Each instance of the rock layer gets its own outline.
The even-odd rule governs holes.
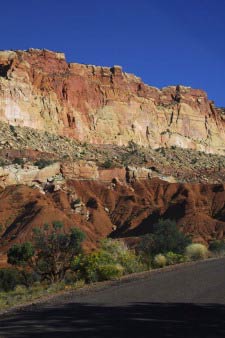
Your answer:
[[[168,147],[173,145],[216,153],[224,153],[225,146],[224,119],[224,110],[215,108],[212,101],[208,100],[207,96],[204,91],[181,86],[170,86],[160,90],[145,84],[138,77],[123,72],[121,67],[115,66],[111,68],[86,65],[66,62],[64,54],[43,50],[31,49],[27,51],[8,51],[0,52],[0,119],[13,125],[25,126],[69,137],[83,141],[99,144],[110,144],[125,145],[132,141],[144,146],[159,147]]]

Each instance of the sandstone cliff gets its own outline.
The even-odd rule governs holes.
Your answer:
[[[195,241],[208,242],[215,238],[223,238],[225,234],[225,131],[225,109],[215,107],[204,91],[180,86],[171,86],[160,90],[145,84],[136,76],[124,73],[119,65],[111,68],[67,63],[63,54],[42,50],[31,50],[25,51],[10,51],[0,52],[0,244],[2,253],[13,243],[30,239],[32,235],[32,228],[57,219],[63,221],[66,227],[79,226],[87,235],[87,248],[93,248],[99,239],[106,236],[131,238],[150,232],[154,223],[161,217],[174,219],[183,231],[191,235]]]
[[[204,91],[181,86],[171,86],[160,90],[145,84],[138,77],[123,72],[120,66],[108,68],[66,62],[64,54],[43,50],[31,49],[27,51],[0,51],[0,120],[9,124],[29,127],[73,138],[79,140],[99,144],[109,144],[126,145],[131,140],[140,145],[156,148],[175,145],[184,148],[190,148],[210,152],[224,154],[225,144],[225,128],[224,110],[215,108],[212,101],[208,100],[207,96]]]

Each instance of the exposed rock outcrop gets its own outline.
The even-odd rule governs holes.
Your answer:
[[[42,184],[47,183],[47,181],[60,174],[60,167],[59,163],[55,163],[39,170],[37,166],[26,165],[22,167],[18,165],[11,165],[4,167],[0,167],[0,188],[4,188],[11,185],[25,184],[30,186],[35,184],[35,182]]]
[[[123,72],[121,67],[115,66],[111,68],[86,65],[74,63],[67,63],[63,54],[44,50],[29,49],[28,51],[6,51],[0,52],[0,120],[5,121],[13,125],[25,126],[66,136],[83,141],[99,144],[112,144],[123,145],[132,140],[138,144],[155,148],[163,146],[167,147],[172,145],[223,154],[225,145],[224,122],[224,111],[214,107],[213,102],[208,99],[204,91],[181,86],[173,86],[164,88],[160,90],[145,84],[138,77]]]

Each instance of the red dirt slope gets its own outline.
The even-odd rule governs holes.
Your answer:
[[[169,183],[156,179],[148,181],[136,182],[130,185],[122,184],[115,180],[109,184],[92,181],[73,181],[67,182],[67,191],[58,191],[44,195],[36,189],[21,185],[8,187],[0,193],[0,223],[3,227],[2,240],[3,248],[15,242],[20,242],[30,239],[32,235],[32,228],[56,220],[62,220],[66,227],[79,226],[87,235],[86,247],[90,249],[96,245],[96,241],[108,235],[115,237],[136,237],[152,231],[152,225],[160,218],[168,218],[175,219],[184,232],[192,235],[194,241],[208,242],[211,238],[222,238],[225,231],[225,185],[216,185]],[[74,206],[74,195],[79,196],[78,204]]]

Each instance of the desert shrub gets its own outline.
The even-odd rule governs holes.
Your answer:
[[[155,238],[154,234],[147,234],[143,236],[142,236],[141,240],[137,247],[137,252],[139,252],[143,253],[148,256],[156,251]]]
[[[101,248],[105,251],[109,253],[115,262],[121,265],[124,269],[124,274],[128,274],[145,270],[147,268],[145,264],[142,261],[140,256],[135,254],[135,252],[131,250],[129,250],[127,246],[124,242],[120,240],[105,239],[101,241]]]
[[[209,243],[209,247],[208,249],[212,252],[216,254],[221,254],[225,253],[225,241],[223,240],[215,240]]]
[[[5,166],[7,162],[3,159],[0,159],[0,167],[4,167]]]
[[[9,250],[7,254],[8,256],[8,263],[12,265],[17,267],[17,271],[20,277],[20,284],[22,284],[27,287],[30,287],[38,278],[36,274],[32,271],[28,271],[27,268],[28,262],[31,262],[31,260],[35,252],[33,245],[29,242],[25,242],[27,243],[13,245]]]
[[[148,266],[142,261],[141,257],[136,255],[133,251],[129,250],[126,253],[122,254],[118,257],[118,261],[124,269],[124,274],[128,274],[142,271],[147,270]]]
[[[76,273],[76,272],[70,270],[66,272],[64,277],[64,281],[66,285],[73,285],[78,281],[78,277]]]
[[[167,264],[167,265],[171,265],[181,263],[186,261],[187,260],[186,256],[185,256],[181,254],[177,254],[173,252],[169,251],[171,252],[166,253],[165,258],[166,256]]]
[[[190,238],[186,236],[186,235],[179,231],[175,222],[171,220],[167,219],[168,220],[161,220],[156,224],[154,225],[152,234],[148,234],[142,237],[142,239],[138,247],[138,250],[143,251],[147,255],[154,255],[160,253],[166,253],[172,251],[172,252],[182,254],[184,251],[187,245],[191,243]]]
[[[3,291],[8,292],[15,289],[15,288],[21,281],[19,272],[15,269],[8,269],[4,268],[6,269],[0,269],[0,291]]]
[[[180,232],[176,224],[176,222],[169,219],[165,220],[160,220],[154,227],[155,250],[155,253],[165,253],[171,251],[177,253],[183,253],[187,245],[191,243],[191,241],[184,233]]]
[[[15,266],[24,266],[28,263],[26,262],[31,259],[35,252],[33,245],[29,242],[25,242],[27,243],[19,244],[14,244],[9,250],[7,254],[8,256],[8,263]]]
[[[101,280],[109,280],[118,278],[122,276],[124,272],[124,271],[123,267],[119,264],[109,264],[105,265],[99,266],[99,271],[98,271],[100,279]]]
[[[107,159],[102,165],[103,168],[108,169],[112,168],[113,166],[113,161],[109,159]]]
[[[23,166],[25,162],[23,158],[20,158],[16,157],[13,161],[13,162],[11,163],[16,164]]]
[[[75,258],[73,263],[72,265],[72,269],[77,272],[80,279],[84,279],[87,283],[101,281],[103,276],[102,275],[101,270],[102,272],[102,267],[115,264],[115,262],[111,256],[110,254],[103,250],[99,250],[86,255],[81,255]]]
[[[136,154],[138,151],[138,145],[132,140],[131,139],[128,143],[128,147],[129,151],[133,154]]]
[[[161,254],[158,254],[154,257],[153,262],[153,266],[156,268],[161,268],[166,266],[167,261],[165,256]]]
[[[189,245],[188,245],[185,251],[186,254],[189,259],[194,260],[202,259],[207,258],[208,254],[208,250],[206,246],[202,244],[198,243],[194,243]]]
[[[101,243],[100,249],[87,255],[81,255],[75,259],[73,265],[73,269],[78,272],[79,278],[83,279],[88,283],[121,277],[123,275],[135,272],[143,271],[145,268],[144,264],[141,261],[139,256],[135,255],[135,253],[127,248],[127,247],[122,241],[109,239],[104,239]]]
[[[90,197],[86,204],[86,205],[88,208],[97,209],[98,208],[98,204],[97,200],[93,197]]]
[[[54,163],[54,161],[52,160],[39,159],[39,161],[38,159],[35,163],[34,161],[34,166],[36,166],[40,169],[42,169]]]
[[[74,228],[70,229],[70,232],[66,233],[63,228],[63,224],[59,221],[53,222],[51,227],[47,224],[41,228],[34,229],[33,243],[28,242],[21,244],[16,244],[11,247],[8,252],[8,263],[18,267],[26,278],[27,270],[31,269],[35,273],[40,276],[41,280],[46,280],[51,283],[59,282],[63,280],[67,271],[71,269],[71,264],[75,256],[81,252],[81,244],[84,239],[84,234],[80,229]]]
[[[14,126],[13,125],[9,125],[10,130],[14,135],[16,132],[16,130]]]
[[[101,240],[100,245],[101,249],[113,256],[116,260],[118,257],[119,256],[125,254],[128,250],[128,248],[126,244],[122,241],[120,240],[116,240],[108,238]]]

